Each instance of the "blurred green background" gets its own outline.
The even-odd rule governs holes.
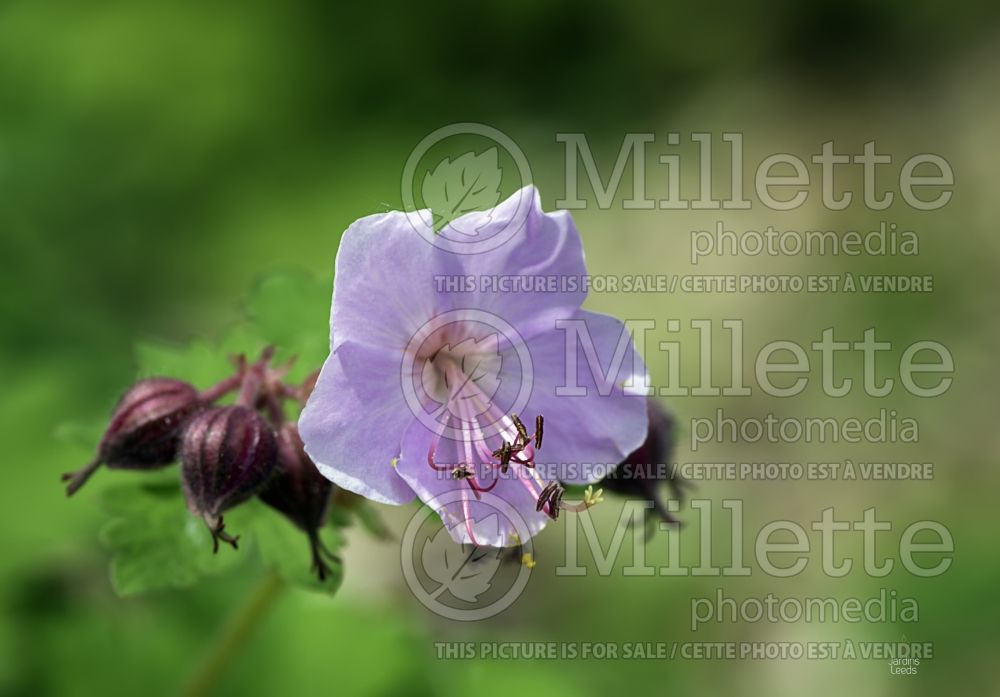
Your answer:
[[[0,426],[6,451],[0,475],[0,694],[171,694],[185,682],[218,629],[256,580],[233,572],[189,590],[120,600],[107,582],[107,554],[98,544],[99,492],[116,477],[102,471],[82,494],[67,502],[57,476],[87,460],[90,444],[57,436],[71,423],[98,423],[136,372],[133,347],[138,340],[213,337],[235,319],[253,282],[275,271],[307,269],[329,284],[340,232],[357,217],[401,206],[399,175],[412,146],[433,129],[458,121],[483,121],[511,135],[528,156],[547,209],[564,194],[562,132],[586,132],[606,169],[625,134],[742,130],[750,164],[772,151],[811,156],[826,139],[854,153],[869,139],[900,158],[928,150],[946,156],[957,174],[954,200],[942,211],[922,215],[897,206],[881,214],[854,207],[834,215],[811,204],[793,213],[622,211],[591,208],[576,214],[593,274],[883,271],[935,274],[933,295],[730,296],[594,295],[588,307],[625,317],[745,319],[748,352],[773,339],[815,341],[827,325],[854,342],[869,325],[899,348],[924,337],[944,342],[956,357],[956,383],[944,397],[922,401],[897,390],[890,398],[830,400],[812,388],[796,400],[686,398],[671,402],[683,425],[722,406],[732,415],[872,415],[885,406],[921,420],[919,445],[718,445],[692,455],[682,439],[679,460],[891,459],[935,462],[936,480],[916,483],[706,482],[696,492],[702,499],[744,498],[748,531],[776,517],[811,522],[828,505],[851,521],[873,504],[894,526],[892,540],[914,519],[940,519],[957,539],[955,565],[941,578],[827,579],[816,573],[784,581],[756,574],[751,579],[556,578],[562,532],[540,537],[532,582],[514,608],[488,622],[460,626],[425,614],[403,585],[397,543],[378,543],[355,531],[349,535],[344,589],[332,600],[293,590],[284,595],[222,677],[218,694],[664,694],[939,694],[943,691],[995,692],[998,561],[995,528],[998,278],[996,157],[1000,150],[1000,26],[995,3],[861,2],[638,3],[471,3],[85,2],[12,0],[0,5],[0,307],[2,322]],[[936,657],[915,676],[891,676],[884,662],[435,661],[434,641],[900,640],[935,642]],[[862,228],[887,220],[919,231],[922,253],[917,258],[714,258],[690,267],[687,234],[720,218],[735,228]],[[869,595],[889,586],[921,603],[917,625],[714,624],[690,633],[689,600],[722,586],[729,595]],[[610,534],[618,509],[594,510],[599,530]],[[412,510],[384,511],[397,533]],[[648,355],[654,378],[665,380],[663,358]],[[666,549],[654,540],[648,555],[663,564]]]

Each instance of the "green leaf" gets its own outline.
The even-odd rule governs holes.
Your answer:
[[[234,367],[231,358],[232,353],[250,352],[251,356],[262,348],[262,341],[258,338],[243,342],[237,342],[234,338],[225,342],[232,346],[240,346],[233,351],[228,351],[221,345],[202,340],[195,340],[185,344],[171,344],[166,342],[146,341],[137,343],[135,353],[140,375],[144,377],[153,376],[169,376],[186,381],[202,389],[207,388],[233,373]]]
[[[137,343],[135,350],[139,373],[143,377],[158,375],[177,377],[203,389],[215,384],[234,372],[233,357],[244,353],[252,362],[266,346],[273,345],[277,350],[276,363],[296,357],[296,361],[287,379],[298,383],[307,375],[320,368],[329,351],[329,314],[331,293],[329,285],[306,273],[285,273],[266,277],[252,291],[246,303],[244,319],[230,326],[214,341],[199,339],[180,344],[157,341],[145,341]]]
[[[247,316],[251,330],[268,344],[274,345],[278,350],[279,361],[296,355],[297,359],[291,375],[301,377],[320,368],[328,353],[329,347],[329,321],[331,290],[329,284],[305,273],[286,273],[270,276],[260,282],[251,294],[246,304]]]
[[[245,504],[243,508],[256,510],[247,533],[263,563],[274,571],[289,584],[311,590],[317,590],[332,594],[339,588],[343,575],[343,565],[335,560],[326,560],[331,573],[321,582],[312,567],[311,547],[307,535],[282,515],[268,508],[256,499]],[[323,545],[335,555],[343,544],[342,538],[334,528],[328,526],[319,532]]]
[[[501,196],[500,187],[503,173],[500,167],[497,148],[491,148],[478,155],[470,151],[453,160],[446,158],[439,163],[434,170],[425,175],[421,188],[424,204],[433,212],[435,229],[439,230],[452,221],[464,214],[472,211],[489,209],[498,203]],[[478,230],[457,230],[469,236],[477,236]]]
[[[106,491],[103,497],[104,507],[112,517],[100,531],[100,540],[112,552],[111,579],[117,594],[128,596],[159,589],[189,587],[206,575],[219,573],[232,567],[243,559],[235,552],[226,548],[213,555],[211,536],[204,522],[197,519],[188,512],[177,482],[154,476],[149,482],[118,485]]]
[[[226,530],[239,537],[239,550],[234,550],[224,545],[214,554],[211,535],[205,523],[188,512],[174,471],[171,478],[158,473],[146,475],[147,480],[120,485],[105,491],[102,503],[112,518],[100,531],[101,542],[112,552],[111,571],[112,584],[119,595],[129,596],[151,591],[192,586],[204,577],[228,571],[255,558],[275,572],[291,585],[331,593],[336,591],[342,581],[342,564],[329,560],[330,574],[322,583],[312,570],[311,550],[307,535],[281,515],[254,499],[225,513]],[[320,533],[324,544],[333,554],[342,547],[342,539],[335,529],[330,528]]]

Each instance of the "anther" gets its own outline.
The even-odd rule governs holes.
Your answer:
[[[540,494],[536,504],[536,511],[541,512],[547,503],[549,509],[546,513],[555,521],[558,517],[559,511],[564,490],[557,482],[551,482],[545,486]]]
[[[511,444],[505,441],[500,450],[500,464],[502,473],[506,473],[510,463],[512,455],[512,448]]]
[[[536,450],[541,448],[543,433],[543,425],[544,421],[543,416],[539,414],[536,417],[536,427],[534,437],[534,446]]]
[[[554,487],[556,486],[555,483],[548,483],[543,489],[540,494],[536,504],[536,511],[540,512],[547,502],[550,495]]]
[[[520,437],[520,442],[525,445],[529,440],[529,438],[527,430],[517,414],[512,414],[511,418]]]
[[[564,494],[564,490],[562,487],[558,487],[551,496],[549,502],[549,515],[553,520],[557,520],[562,506],[562,499]]]
[[[504,440],[502,447],[492,452],[492,456],[499,459],[499,465],[506,467],[509,463],[513,454],[512,445]]]

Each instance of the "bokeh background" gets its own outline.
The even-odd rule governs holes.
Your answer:
[[[109,586],[107,554],[97,542],[100,490],[115,478],[104,471],[76,498],[66,501],[57,476],[87,460],[88,449],[66,424],[98,422],[136,373],[133,345],[140,340],[210,339],[238,317],[248,289],[269,273],[303,269],[330,283],[340,232],[358,216],[401,206],[399,176],[410,149],[429,131],[456,121],[483,121],[511,135],[526,153],[547,209],[565,192],[561,132],[585,132],[606,164],[628,131],[651,133],[742,130],[749,164],[774,151],[811,156],[826,139],[853,153],[870,139],[899,159],[927,150],[947,157],[957,174],[954,200],[942,211],[922,215],[899,206],[878,214],[855,206],[835,215],[810,204],[792,213],[640,212],[614,207],[577,212],[592,274],[879,272],[935,274],[935,293],[927,295],[594,295],[587,305],[622,317],[745,319],[749,356],[770,339],[816,340],[827,325],[852,342],[873,325],[898,353],[917,338],[942,340],[956,357],[956,382],[944,397],[922,401],[897,390],[887,399],[826,399],[814,385],[795,400],[686,398],[670,403],[682,424],[679,460],[913,460],[936,464],[931,483],[702,482],[698,497],[744,499],[748,536],[775,517],[810,522],[828,505],[850,521],[871,505],[895,525],[890,540],[915,519],[936,519],[948,525],[958,545],[953,567],[941,578],[825,579],[814,551],[809,572],[792,580],[686,578],[556,577],[562,532],[543,534],[530,587],[513,608],[491,621],[458,626],[424,612],[402,584],[398,545],[350,532],[344,587],[334,599],[289,590],[270,611],[221,677],[218,694],[690,694],[938,694],[947,690],[993,693],[997,649],[996,430],[998,262],[996,160],[1000,147],[1000,26],[995,3],[866,2],[619,3],[471,3],[85,2],[11,0],[0,5],[0,360],[3,463],[0,474],[0,694],[171,694],[184,684],[221,625],[256,582],[239,570],[190,589],[119,600]],[[434,641],[901,640],[935,643],[936,656],[914,676],[892,676],[884,662],[730,661],[435,661]],[[720,218],[735,227],[866,229],[884,219],[919,231],[921,247],[917,258],[715,258],[690,267],[687,234]],[[721,406],[732,416],[875,415],[883,406],[920,419],[920,444],[882,446],[725,444],[690,453],[686,423]],[[736,599],[752,595],[867,597],[886,586],[921,603],[917,624],[721,624],[689,632],[690,598],[721,588]],[[611,534],[618,509],[594,509],[599,531]],[[384,510],[397,532],[413,510]],[[647,356],[655,378],[667,377],[662,357]],[[648,557],[663,563],[666,549],[653,540]]]

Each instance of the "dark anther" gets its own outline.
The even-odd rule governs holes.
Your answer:
[[[512,414],[511,417],[517,431],[520,437],[520,442],[525,445],[528,442],[529,438],[526,428],[517,414]]]
[[[543,488],[536,504],[536,511],[541,512],[547,503],[549,507],[547,514],[554,520],[558,519],[559,510],[564,492],[564,490],[557,482],[551,482]]]
[[[553,489],[556,485],[555,483],[548,483],[543,489],[540,494],[536,504],[536,511],[540,512],[547,502],[550,495]]]
[[[502,447],[492,452],[492,456],[499,459],[499,463],[501,467],[501,472],[506,473],[514,453],[512,445],[504,440]]]
[[[510,463],[512,455],[512,448],[511,444],[505,441],[500,451],[500,456],[501,472],[506,473]]]
[[[561,507],[561,503],[564,493],[564,489],[559,486],[550,498],[549,505],[550,509],[549,514],[554,521],[558,519]]]
[[[535,449],[540,449],[542,444],[543,432],[543,424],[544,420],[542,415],[536,415],[536,427],[534,437],[534,445]]]
[[[467,466],[463,465],[454,468],[451,473],[451,476],[455,479],[466,479],[470,478],[474,475]]]

